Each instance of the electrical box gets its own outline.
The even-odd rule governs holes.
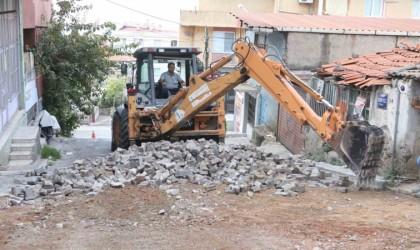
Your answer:
[[[310,4],[308,3],[313,3],[313,0],[298,0],[299,3],[305,3]]]

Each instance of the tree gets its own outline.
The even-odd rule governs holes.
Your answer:
[[[37,46],[36,55],[38,68],[45,79],[43,86],[43,108],[56,117],[62,129],[61,133],[65,136],[71,136],[73,132],[79,125],[83,114],[89,115],[93,111],[93,107],[99,100],[100,92],[100,85],[105,79],[112,64],[107,58],[113,54],[113,49],[106,44],[111,44],[115,40],[110,34],[116,28],[112,23],[96,24],[83,22],[82,17],[92,6],[82,6],[77,3],[82,0],[57,0],[58,10],[53,10],[48,28],[43,31]]]
[[[100,106],[103,107],[107,108],[112,107],[117,107],[123,104],[126,100],[125,91],[124,93],[126,86],[126,79],[124,78],[110,78],[109,77],[107,86],[102,96]]]

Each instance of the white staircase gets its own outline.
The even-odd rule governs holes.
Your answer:
[[[40,135],[39,127],[35,126],[26,126],[24,127],[19,127],[15,135],[12,139],[12,142],[9,157],[9,161],[8,165],[10,170],[14,166],[20,166],[32,164],[39,156],[40,152]]]

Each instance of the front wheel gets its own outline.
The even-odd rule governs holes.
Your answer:
[[[114,151],[118,148],[121,148],[128,149],[130,145],[129,137],[128,132],[128,111],[125,107],[120,113],[117,109],[114,113],[112,121],[112,139],[111,150]]]

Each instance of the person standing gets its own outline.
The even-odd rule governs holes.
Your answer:
[[[173,62],[169,62],[168,65],[168,71],[161,74],[160,78],[158,83],[161,85],[162,89],[162,93],[161,97],[163,98],[167,98],[168,96],[168,91],[171,95],[175,95],[178,92],[181,87],[186,87],[185,83],[180,76],[176,73],[175,72],[175,65]]]

